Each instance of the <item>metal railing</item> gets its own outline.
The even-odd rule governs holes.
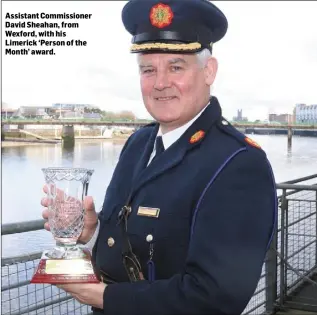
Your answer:
[[[86,305],[81,304],[64,291],[57,288],[56,286],[47,284],[30,284],[30,281],[39,263],[42,252],[35,252],[24,255],[2,258],[1,265],[2,269],[1,296],[2,307],[1,314],[20,315],[20,314],[39,315],[43,314],[62,315],[85,315],[92,314],[91,307]],[[42,230],[44,225],[45,220],[36,220],[27,222],[13,223],[2,225],[1,235],[7,235]]]
[[[285,310],[289,308],[311,311],[317,313],[317,284],[316,280],[317,270],[317,217],[316,213],[317,205],[317,174],[314,175],[283,183],[277,185],[279,206],[278,213],[278,222],[273,240],[263,265],[261,278],[259,282],[256,290],[252,298],[243,314],[274,314],[279,310]]]
[[[279,196],[278,223],[273,240],[263,265],[261,277],[253,296],[243,314],[274,314],[278,309],[289,308],[308,310],[317,312],[317,217],[316,213],[317,205],[317,174],[276,185]],[[18,315],[23,314],[54,314],[59,315],[80,314],[84,315],[91,314],[91,308],[78,302],[61,290],[54,286],[43,284],[30,284],[29,282],[39,262],[41,251],[21,256],[2,258],[2,314]],[[2,225],[1,235],[6,235],[39,230],[43,229],[44,220],[25,222]]]

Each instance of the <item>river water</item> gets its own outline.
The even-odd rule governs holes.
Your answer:
[[[44,195],[42,191],[44,180],[41,168],[53,166],[81,167],[94,169],[88,193],[94,197],[96,208],[98,212],[103,202],[105,192],[110,180],[124,142],[108,140],[78,140],[73,150],[69,151],[62,149],[60,144],[37,145],[8,147],[2,148],[2,224],[8,223],[41,219],[42,208],[39,202]],[[317,173],[317,138],[293,137],[292,149],[288,149],[286,136],[251,135],[252,139],[258,142],[266,152],[273,168],[277,183]],[[43,230],[34,232],[17,234],[3,237],[2,252],[3,257],[18,255],[45,249],[53,245],[54,243],[50,233]]]

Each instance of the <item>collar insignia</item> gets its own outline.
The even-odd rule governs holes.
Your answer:
[[[163,28],[170,25],[174,16],[174,15],[170,6],[160,3],[158,3],[158,4],[152,7],[150,13],[150,20],[152,25],[159,28]]]
[[[190,143],[192,144],[197,142],[202,139],[205,135],[205,132],[202,130],[200,130],[196,132],[190,139]]]

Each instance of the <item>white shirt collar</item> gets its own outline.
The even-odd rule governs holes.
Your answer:
[[[209,105],[209,101],[208,104],[192,119],[184,125],[166,133],[163,135],[162,135],[161,128],[161,126],[158,131],[157,136],[162,136],[162,141],[163,141],[164,146],[165,150],[169,147],[180,138],[183,134],[200,116],[207,107]],[[155,150],[155,144],[154,146],[154,152]]]

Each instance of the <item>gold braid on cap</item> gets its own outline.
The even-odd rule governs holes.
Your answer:
[[[197,42],[193,42],[195,43],[183,44],[177,44],[159,43],[155,43],[137,44],[133,44],[130,49],[132,51],[146,50],[154,49],[158,49],[177,50],[181,50],[179,51],[186,50],[194,50],[199,49],[201,48],[201,44]]]

